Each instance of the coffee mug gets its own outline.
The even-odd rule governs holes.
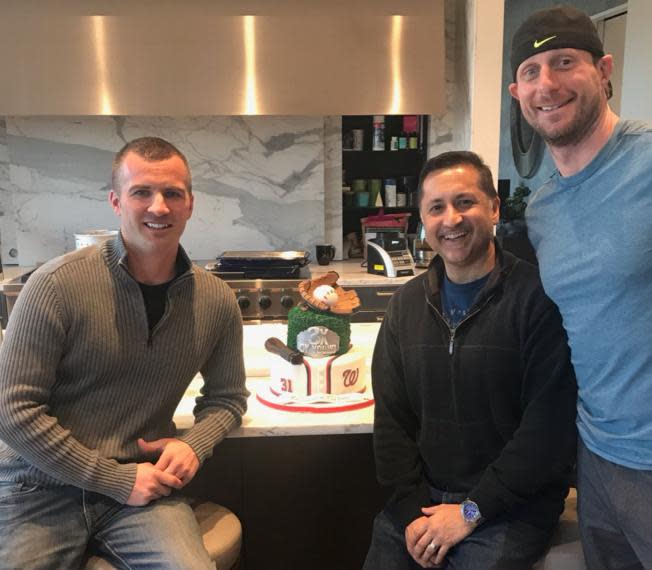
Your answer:
[[[335,253],[335,246],[328,244],[324,244],[322,245],[316,245],[316,254],[317,260],[319,265],[328,265],[331,260],[333,260]]]
[[[359,207],[368,207],[370,199],[370,193],[366,191],[362,192],[355,192],[355,205]]]

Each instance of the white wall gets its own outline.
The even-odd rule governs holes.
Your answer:
[[[625,46],[625,63],[623,73],[621,109],[621,116],[625,118],[645,120],[652,125],[652,35],[649,30],[652,22],[652,2],[648,0],[629,0]]]
[[[500,137],[501,87],[502,73],[503,31],[504,0],[468,0],[467,9],[468,27],[468,47],[470,107],[470,149],[481,156],[490,168],[496,181],[498,176]]]

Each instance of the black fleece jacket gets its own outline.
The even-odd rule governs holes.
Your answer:
[[[452,330],[442,316],[439,284],[444,276],[443,262],[436,256],[427,272],[409,281],[392,297],[375,346],[372,369],[375,410],[374,445],[379,483],[394,488],[385,510],[401,529],[422,515],[420,507],[432,505],[428,485],[443,491],[464,493],[478,504],[485,521],[501,515],[521,519],[544,527],[555,523],[563,507],[576,450],[575,412],[576,382],[558,309],[543,291],[536,268],[497,247],[497,263],[467,317]]]

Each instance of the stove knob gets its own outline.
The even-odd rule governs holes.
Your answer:
[[[266,295],[261,295],[258,302],[260,307],[263,309],[267,309],[271,306],[272,302],[270,297]]]
[[[281,302],[282,306],[288,309],[289,309],[294,306],[294,299],[289,295],[285,295],[281,297]]]
[[[238,304],[241,310],[246,310],[250,305],[250,301],[248,297],[244,296],[238,296],[237,299]]]

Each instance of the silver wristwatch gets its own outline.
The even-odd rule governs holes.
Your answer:
[[[477,504],[473,501],[467,498],[461,503],[460,508],[463,519],[468,524],[476,525],[480,523],[482,516],[479,508]]]

